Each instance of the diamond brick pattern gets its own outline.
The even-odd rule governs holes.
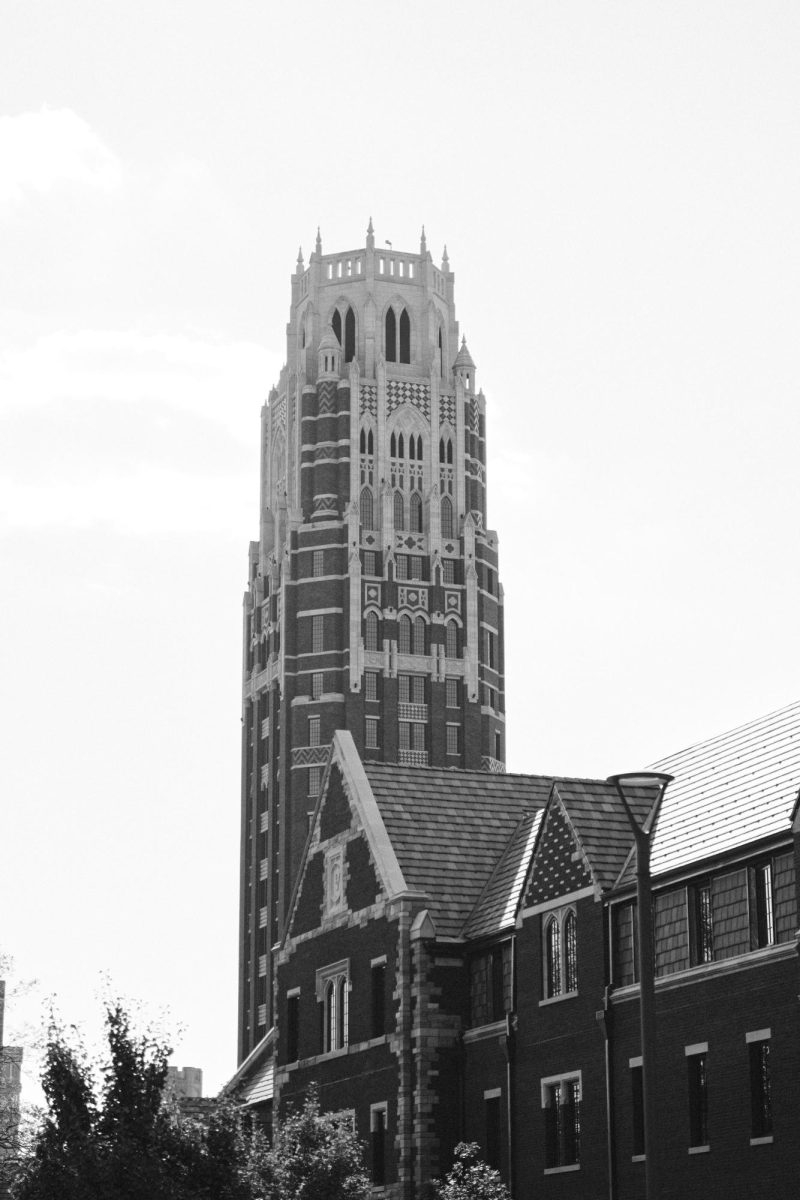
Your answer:
[[[416,382],[403,380],[387,380],[387,411],[390,415],[400,405],[407,403],[420,410],[428,421],[430,420],[430,389],[428,385]]]
[[[541,903],[570,893],[591,885],[592,880],[581,855],[577,855],[578,848],[565,816],[559,805],[554,804],[549,809],[537,849],[531,883],[525,902],[530,905]]]
[[[362,384],[360,388],[360,413],[363,415],[367,413],[377,420],[377,387],[373,384]]]
[[[455,399],[451,396],[442,395],[440,398],[440,422],[449,424],[451,428],[455,429]]]

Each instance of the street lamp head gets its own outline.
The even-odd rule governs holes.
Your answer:
[[[660,786],[664,789],[675,777],[665,773],[649,771],[639,771],[616,774],[608,777],[607,781],[615,786],[646,787]]]
[[[666,788],[675,777],[662,772],[641,771],[617,774],[608,777],[607,782],[614,786],[621,801],[638,844],[642,838],[648,838],[656,820]],[[626,793],[625,788],[632,789],[658,789],[655,799],[647,815],[640,824],[630,806]]]

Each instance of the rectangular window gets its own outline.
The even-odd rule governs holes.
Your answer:
[[[323,651],[324,643],[324,636],[323,615],[316,615],[312,617],[312,653],[319,653]]]
[[[502,753],[502,736],[500,732],[496,730],[495,735],[495,757],[498,761],[502,761],[503,754]]]
[[[324,676],[322,672],[316,672],[312,674],[311,683],[311,695],[312,699],[319,699],[323,693]]]
[[[396,579],[404,581],[408,579],[408,561],[406,555],[396,555],[396,567],[395,571]]]
[[[320,716],[313,716],[308,718],[308,742],[309,746],[316,747],[320,745]]]
[[[413,555],[410,558],[410,578],[414,581],[420,581],[423,577],[422,565],[423,561],[421,556]]]
[[[412,728],[412,748],[416,751],[424,751],[426,747],[425,725],[421,723],[413,723]]]
[[[501,1097],[499,1093],[484,1096],[486,1143],[486,1163],[495,1170],[499,1170],[501,1163]]]
[[[446,751],[448,755],[459,755],[459,725],[455,724],[447,724],[446,729]]]
[[[287,995],[287,1062],[296,1062],[299,1057],[299,1006],[300,996],[298,991]]]
[[[713,962],[712,892],[709,880],[694,884],[689,890],[690,914],[690,944],[692,965]]]
[[[313,767],[309,769],[308,778],[308,797],[316,799],[319,793],[321,781],[322,768],[318,767]]]
[[[321,550],[315,550],[313,553],[313,576],[316,577],[322,576],[324,572],[324,552]]]
[[[708,1086],[707,1045],[686,1047],[689,1118],[689,1143],[690,1149],[708,1146]]]
[[[398,675],[398,697],[399,703],[411,703],[411,676],[402,674]]]
[[[375,749],[379,748],[378,731],[379,727],[378,718],[367,717],[365,721],[365,740],[367,749]]]
[[[751,931],[751,949],[760,948],[775,944],[774,904],[772,870],[772,862],[766,862],[750,869]]]
[[[485,635],[486,655],[486,660],[487,666],[491,669],[495,668],[495,652],[496,635],[492,632],[487,630]]]
[[[452,678],[448,677],[446,680],[446,707],[459,708],[459,682],[457,678]]]
[[[640,1157],[645,1155],[643,1073],[641,1059],[633,1059],[630,1064],[631,1082],[632,1126],[632,1157]]]
[[[399,749],[404,750],[411,750],[411,745],[410,724],[404,721],[399,723]]]
[[[751,1139],[755,1141],[772,1137],[773,1130],[771,1088],[770,1051],[770,1029],[746,1034],[749,1056],[751,1112]]]
[[[386,982],[387,974],[386,961],[371,964],[371,1036],[375,1038],[383,1036],[386,1031]]]
[[[386,1147],[387,1125],[387,1106],[384,1104],[371,1106],[370,1115],[371,1143],[371,1178],[373,1185],[383,1186],[386,1181]]]
[[[446,558],[442,560],[442,579],[444,584],[453,584],[456,582],[455,575],[455,560]]]
[[[417,704],[425,704],[425,676],[416,675],[412,677],[412,688],[411,693],[412,699],[412,703]]]
[[[368,671],[365,674],[365,701],[378,701],[378,672]]]
[[[577,1166],[580,1161],[580,1115],[581,1087],[580,1074],[557,1079],[542,1080],[542,1101],[545,1118],[545,1170],[554,1170]]]
[[[376,555],[374,551],[364,551],[364,560],[363,571],[365,575],[374,576],[376,575]]]

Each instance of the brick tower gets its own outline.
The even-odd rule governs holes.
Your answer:
[[[349,729],[363,759],[498,772],[504,770],[503,599],[498,577],[497,535],[486,528],[485,397],[476,387],[476,370],[455,318],[453,276],[445,250],[440,269],[434,265],[423,232],[418,253],[376,249],[371,220],[364,249],[324,255],[319,234],[307,268],[300,253],[292,282],[286,365],[262,412],[260,537],[250,545],[248,588],[244,600],[242,805],[239,1012],[239,1058],[246,1057],[271,1025],[271,949],[278,941],[332,736],[337,729]]]

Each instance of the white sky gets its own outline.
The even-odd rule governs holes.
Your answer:
[[[362,246],[371,214],[378,242],[414,250],[423,221],[436,259],[446,241],[456,280],[457,311],[488,400],[490,524],[499,531],[506,600],[510,769],[595,775],[631,769],[798,698],[798,333],[800,8],[795,1],[472,3],[289,3],[207,0],[5,0],[0,48],[0,629],[3,685],[0,945],[58,1001],[67,1020],[92,1025],[103,970],[119,989],[184,1026],[175,1061],[201,1066],[212,1091],[235,1069],[241,604],[248,540],[257,534],[259,408],[283,361],[290,279],[300,242],[308,258],[319,222],[327,251]]]

